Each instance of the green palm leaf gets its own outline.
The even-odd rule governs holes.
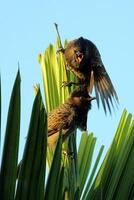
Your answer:
[[[16,181],[17,173],[18,150],[19,144],[20,124],[20,75],[18,71],[11,96],[7,120],[3,152],[2,157],[0,177],[0,196],[2,200],[15,199],[30,199],[34,200],[39,199],[64,200],[90,200],[88,199],[96,200],[100,199],[105,200],[134,200],[134,172],[133,168],[134,164],[134,121],[131,113],[129,115],[125,109],[123,113],[116,132],[112,142],[100,167],[98,166],[104,147],[105,146],[100,147],[98,154],[93,164],[93,158],[95,150],[96,138],[93,133],[83,132],[81,136],[80,142],[77,149],[76,142],[76,132],[74,132],[66,142],[62,145],[62,137],[60,136],[56,146],[55,151],[47,148],[47,116],[42,99],[40,90],[37,84],[35,88],[36,93],[33,105],[30,123],[22,160],[20,165],[18,179]],[[46,103],[46,110],[49,112],[60,104],[64,102],[74,88],[61,88],[62,82],[69,80],[74,81],[74,77],[73,74],[67,71],[64,64],[64,60],[61,53],[57,55],[55,46],[51,44],[45,51],[44,53],[39,55],[39,61],[41,66]],[[62,147],[65,151],[69,148],[73,153],[72,157],[63,154]],[[60,43],[59,37],[57,40],[57,46],[59,49]],[[46,157],[49,168],[46,171]],[[1,104],[1,93],[0,95],[0,106]]]
[[[68,158],[64,159],[64,155],[62,156],[64,161],[63,161],[62,165],[65,166],[64,172],[63,189],[64,190],[65,189],[66,190],[65,195],[67,199],[79,199],[82,194],[83,189],[87,180],[87,177],[89,173],[95,145],[96,139],[97,138],[94,138],[92,134],[90,135],[89,136],[86,132],[87,137],[85,139],[85,146],[83,142],[82,142],[81,142],[78,152],[78,156],[77,157],[76,139],[75,132],[69,139],[69,141],[64,143],[63,148],[66,149],[68,145],[69,146],[69,150],[74,153],[75,157],[75,158],[72,159]],[[67,99],[69,95],[69,91],[68,88],[61,88],[62,82],[65,81],[74,81],[75,78],[72,73],[68,72],[65,67],[64,63],[64,59],[61,53],[60,54],[56,54],[56,49],[53,45],[49,45],[49,46],[45,51],[44,53],[39,55],[39,61],[41,65],[42,74],[44,86],[44,90],[46,102],[47,110],[48,112],[55,108],[57,106],[62,103]],[[47,158],[48,163],[49,167],[51,166],[53,155],[50,149],[48,149]],[[100,157],[98,157],[98,163],[96,160],[96,167],[94,167],[94,172],[92,172],[92,177],[95,172],[95,170],[97,167]],[[57,47],[60,47],[59,37],[57,40]],[[80,141],[83,141],[85,135],[84,133]],[[84,151],[84,153],[85,157],[83,158],[82,152],[80,151]],[[75,88],[71,88],[72,91]]]
[[[19,71],[18,71],[15,82],[13,88],[11,97],[10,102],[8,113],[6,129],[5,136],[4,146],[3,150],[1,167],[0,180],[0,193],[1,199],[7,199],[5,200],[12,199],[13,199],[15,191],[16,177],[17,172],[18,152],[19,145],[20,125],[20,75]]]
[[[134,182],[134,176],[130,176],[134,173],[131,170],[134,163],[132,158],[130,162],[131,157],[133,152],[134,144],[134,120],[132,120],[132,115],[130,114],[127,115],[127,111],[125,110],[124,110],[114,138],[112,143],[103,162],[98,174],[90,191],[89,192],[87,199],[96,199],[101,196],[101,198],[105,200],[116,199],[129,199],[130,191],[132,190]],[[122,181],[126,181],[126,185],[124,182]],[[130,171],[127,172],[128,168]],[[123,179],[126,178],[125,180]]]
[[[36,96],[33,106],[30,124],[26,143],[22,160],[21,162],[19,175],[18,180],[16,195],[16,200],[19,199],[39,199],[37,198],[43,199],[44,195],[43,193],[44,191],[45,171],[45,162],[47,143],[47,123],[45,110],[42,101],[41,95],[39,90]]]

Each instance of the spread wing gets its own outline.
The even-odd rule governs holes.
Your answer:
[[[118,98],[116,92],[109,76],[106,71],[101,59],[101,56],[96,46],[90,41],[81,37],[77,39],[70,42],[67,47],[65,51],[65,54],[66,60],[71,69],[71,70],[75,75],[81,81],[85,80],[88,84],[88,92],[90,92],[91,94],[93,87],[95,90],[97,102],[98,107],[99,107],[99,103],[101,100],[104,110],[106,114],[108,110],[111,114],[111,107],[113,107],[114,109],[115,104],[118,104]],[[77,64],[79,64],[76,62],[75,55],[75,51],[83,53],[83,57],[78,68]]]
[[[74,123],[74,116],[75,114],[73,109],[66,104],[64,104],[59,107],[55,109],[51,112],[49,113],[48,118],[48,136],[50,136],[60,131],[61,130],[63,130],[63,134],[64,134],[64,130],[70,129],[71,125],[72,127]]]
[[[105,112],[106,114],[108,108],[109,111],[111,115],[111,105],[114,109],[113,99],[117,105],[118,103],[118,97],[115,90],[110,78],[105,69],[103,65],[99,66],[97,66],[93,68],[93,70],[91,74],[90,82],[90,86],[88,87],[88,91],[91,92],[94,85],[95,91],[97,102],[98,108],[99,106],[100,98]]]

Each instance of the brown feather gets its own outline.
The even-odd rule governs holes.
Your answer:
[[[73,91],[70,98],[63,104],[56,108],[48,114],[48,145],[52,147],[53,146],[55,146],[55,144],[58,138],[60,130],[62,132],[63,140],[63,141],[72,133],[78,128],[82,130],[86,130],[87,124],[87,116],[88,112],[91,107],[91,100],[94,98],[92,98],[88,95],[87,91],[82,91],[78,89],[78,90]]]
[[[108,74],[107,73],[105,68],[101,59],[101,56],[95,44],[94,44],[89,40],[86,39],[82,37],[79,38],[74,40],[68,43],[67,47],[65,49],[65,53],[64,51],[65,58],[70,70],[73,72],[78,79],[78,82],[85,85],[88,92],[92,93],[94,87],[97,101],[98,108],[100,104],[100,100],[101,100],[105,113],[106,113],[108,109],[111,114],[111,106],[114,108],[114,102],[116,105],[119,103],[117,95],[111,80]],[[83,55],[82,56],[79,63],[79,59],[75,59],[80,57],[79,56]]]

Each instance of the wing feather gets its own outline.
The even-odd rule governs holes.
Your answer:
[[[118,102],[118,97],[115,90],[110,78],[105,69],[104,66],[96,66],[98,67],[94,67],[93,70],[90,81],[90,84],[87,91],[92,92],[93,86],[94,86],[96,98],[97,100],[97,104],[99,108],[99,104],[100,98],[105,112],[106,114],[107,112],[107,108],[111,115],[111,105],[114,109],[113,99],[116,105],[118,105],[119,101]]]

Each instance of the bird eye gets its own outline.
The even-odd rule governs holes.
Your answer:
[[[75,54],[79,57],[83,55],[82,52],[74,50]]]

